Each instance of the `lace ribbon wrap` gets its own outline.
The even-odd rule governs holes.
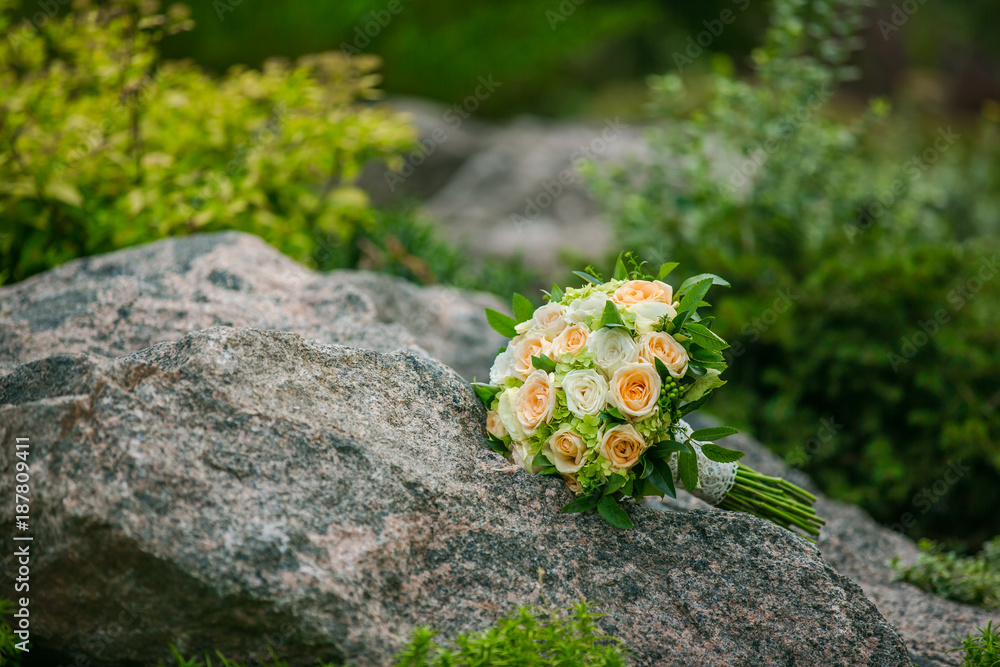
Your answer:
[[[721,502],[733,487],[735,483],[738,466],[737,462],[723,463],[713,461],[707,458],[701,451],[702,442],[691,440],[696,452],[698,467],[698,486],[694,489],[685,489],[694,496],[714,506]],[[678,453],[674,453],[668,461],[673,474],[675,486],[683,484],[678,473],[677,462]],[[683,420],[679,420],[677,425],[679,429],[678,437],[688,438],[694,430]]]

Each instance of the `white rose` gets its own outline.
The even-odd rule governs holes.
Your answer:
[[[626,307],[628,311],[636,315],[635,329],[639,333],[648,333],[654,330],[654,326],[667,314],[671,320],[676,316],[676,311],[671,305],[657,301],[642,301]]]
[[[607,401],[608,383],[598,372],[593,369],[573,370],[566,374],[562,381],[562,388],[566,397],[567,406],[571,413],[581,418],[587,415],[597,415],[606,408]]]
[[[503,438],[508,434],[497,412],[490,410],[487,415],[486,429],[489,434],[499,439]]]
[[[551,343],[532,332],[531,334],[519,338],[521,339],[515,344],[513,340],[508,348],[512,351],[513,357],[512,372],[513,376],[523,381],[536,370],[531,357],[547,355],[550,350]]]
[[[608,295],[601,292],[596,292],[585,298],[575,300],[570,304],[564,317],[569,323],[581,323],[588,317],[593,317],[600,318],[605,307],[605,304],[609,299]]]
[[[491,384],[499,387],[503,385],[505,379],[513,375],[513,370],[515,358],[510,346],[503,352],[498,354],[490,371],[489,378]]]
[[[533,329],[540,335],[550,341],[557,336],[568,325],[564,316],[568,308],[558,303],[550,303],[535,310],[534,314],[530,322]]]
[[[526,440],[527,436],[524,432],[516,416],[514,408],[514,403],[517,396],[518,388],[509,388],[500,394],[497,410],[497,413],[504,428],[507,432],[515,441],[520,440]]]
[[[514,441],[510,447],[512,461],[527,472],[534,474],[538,473],[542,468],[538,466],[531,465],[532,456],[524,443]]]
[[[623,327],[604,327],[590,336],[588,347],[595,357],[595,364],[609,377],[622,365],[635,362],[639,357],[639,349],[633,341],[630,335]]]

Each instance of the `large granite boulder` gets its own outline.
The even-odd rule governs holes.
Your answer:
[[[10,499],[15,437],[30,437],[32,476],[32,630],[36,645],[87,660],[155,662],[173,641],[184,654],[216,649],[243,663],[272,648],[295,665],[314,665],[317,659],[346,660],[356,665],[384,665],[415,625],[432,624],[447,634],[484,626],[514,605],[538,599],[537,570],[543,569],[546,595],[561,605],[585,596],[607,612],[602,628],[631,645],[637,665],[908,665],[904,643],[856,584],[825,563],[814,546],[773,525],[744,514],[713,511],[659,512],[641,505],[631,509],[635,530],[612,530],[596,516],[559,514],[568,493],[556,481],[514,472],[483,442],[483,410],[468,384],[447,367],[413,352],[382,353],[309,341],[290,333],[214,327],[119,358],[60,354],[20,366],[0,380],[0,495]],[[0,504],[2,530],[14,531],[13,503]]]
[[[486,376],[495,351],[504,341],[487,326],[483,307],[502,308],[492,296],[461,291],[445,286],[419,287],[403,280],[369,272],[343,271],[321,274],[296,263],[256,237],[236,231],[167,239],[143,246],[73,261],[14,285],[0,288],[0,375],[21,364],[59,352],[82,352],[115,357],[216,325],[292,331],[314,340],[384,351],[403,349],[432,355],[468,378]]]

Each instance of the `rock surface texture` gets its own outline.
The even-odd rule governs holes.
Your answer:
[[[383,351],[407,349],[442,360],[468,379],[486,376],[494,354],[503,341],[486,324],[483,307],[499,307],[495,298],[440,286],[422,287],[380,274],[350,271],[320,274],[292,261],[253,235],[231,232],[169,239],[105,255],[73,261],[45,273],[0,290],[0,374],[13,370],[18,365],[59,352],[80,352],[116,357],[211,326],[251,327],[294,332],[311,339]]]
[[[898,635],[856,584],[823,561],[813,546],[781,529],[747,515],[712,511],[668,513],[641,506],[631,509],[636,530],[611,530],[596,516],[559,514],[568,493],[554,480],[505,471],[506,462],[487,448],[482,429],[484,414],[471,388],[450,369],[415,352],[384,353],[312,342],[289,333],[215,327],[117,359],[91,355],[56,355],[21,366],[0,379],[1,493],[10,498],[14,437],[31,436],[34,532],[32,627],[38,642],[73,656],[154,663],[173,641],[186,654],[214,648],[243,663],[270,646],[297,665],[314,665],[317,659],[347,660],[356,665],[384,665],[416,624],[433,624],[447,634],[485,626],[514,605],[538,598],[537,569],[542,568],[547,595],[561,605],[584,595],[608,613],[602,627],[634,648],[636,665],[908,665],[906,649]],[[13,531],[13,504],[0,504],[2,530]]]

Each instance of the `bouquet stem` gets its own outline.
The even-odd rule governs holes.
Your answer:
[[[825,520],[817,516],[812,506],[816,500],[815,496],[786,480],[761,474],[738,462],[735,483],[726,496],[717,506],[722,509],[745,512],[773,522],[791,531],[794,527],[806,535],[818,536]]]

